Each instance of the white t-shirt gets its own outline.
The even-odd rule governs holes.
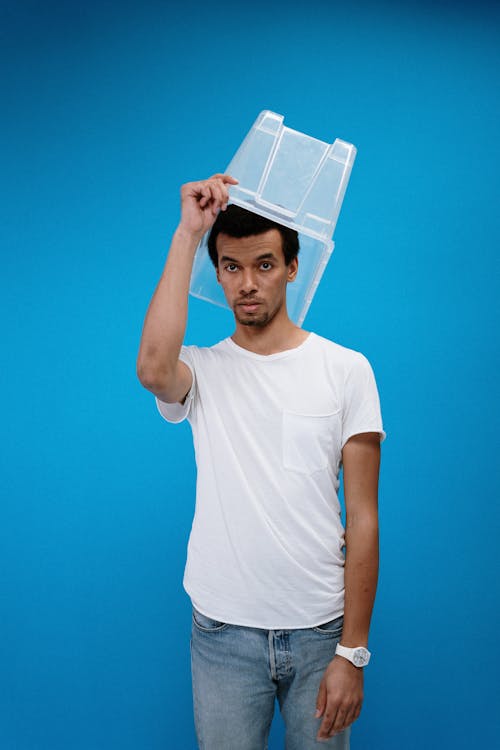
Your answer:
[[[384,440],[377,386],[369,363],[363,355],[312,333],[296,348],[269,355],[259,355],[238,346],[229,337],[211,348],[182,347],[181,358],[193,372],[193,385],[183,405],[157,401],[160,412],[170,423],[189,419],[193,434],[197,467],[196,509],[189,541],[184,586],[195,607],[205,615],[224,622],[268,629],[288,629],[312,627],[340,616],[343,611],[344,533],[337,494],[342,447],[353,434],[378,431]]]

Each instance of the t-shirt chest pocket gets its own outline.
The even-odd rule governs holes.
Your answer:
[[[340,409],[334,412],[320,415],[300,414],[287,411],[283,412],[282,434],[283,440],[283,464],[286,470],[309,474],[326,469],[329,463],[335,464],[337,451],[340,444],[341,418]]]

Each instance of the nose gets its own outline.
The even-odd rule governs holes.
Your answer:
[[[244,269],[241,278],[240,292],[247,295],[256,291],[257,287],[254,273],[252,269]]]

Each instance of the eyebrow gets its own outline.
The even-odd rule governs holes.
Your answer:
[[[260,261],[270,259],[276,259],[276,256],[272,253],[270,252],[259,255],[255,260]],[[223,256],[220,258],[220,262],[228,262],[237,264],[239,261],[228,256]]]

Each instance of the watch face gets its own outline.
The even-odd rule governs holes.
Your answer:
[[[368,665],[369,658],[368,651],[364,648],[361,647],[354,650],[353,657],[353,663],[358,667],[362,667]]]

